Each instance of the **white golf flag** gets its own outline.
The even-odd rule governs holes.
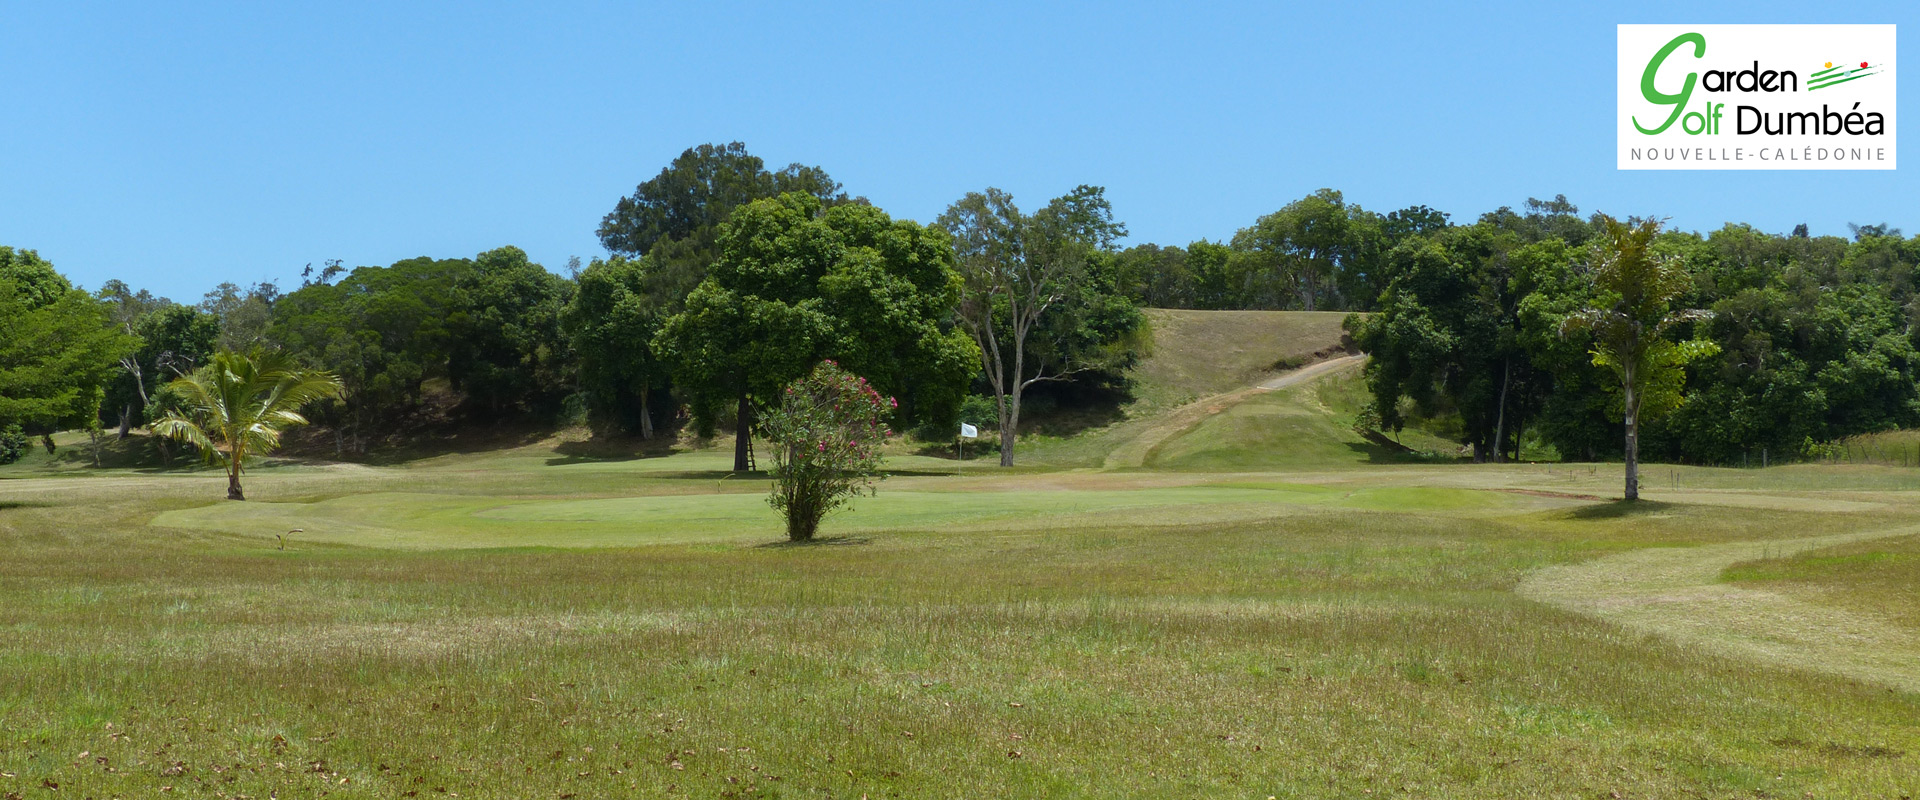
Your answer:
[[[960,437],[970,439],[977,438],[978,434],[978,429],[973,425],[962,422],[960,425]]]

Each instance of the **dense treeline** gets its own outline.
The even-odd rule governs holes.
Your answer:
[[[1561,198],[1495,210],[1466,225],[1424,205],[1378,214],[1323,188],[1255,220],[1225,241],[1119,247],[1126,233],[1099,187],[1082,186],[1027,213],[999,189],[967,194],[930,225],[894,219],[816,168],[797,164],[775,171],[734,143],[691,148],[617,204],[598,227],[608,255],[556,274],[511,245],[464,258],[417,258],[348,270],[336,261],[303,273],[301,287],[221,285],[190,306],[112,281],[92,294],[75,288],[34,251],[0,248],[0,433],[11,441],[73,427],[124,436],[178,406],[167,385],[224,350],[277,349],[340,378],[342,393],[307,410],[343,456],[429,424],[590,424],[647,438],[685,423],[701,434],[746,427],[785,384],[830,357],[900,400],[895,424],[944,439],[965,406],[1002,429],[1006,464],[1029,391],[1067,400],[1122,387],[1147,338],[1140,308],[1348,310],[1354,340],[1373,356],[1366,375],[1377,402],[1360,424],[1393,431],[1417,419],[1451,431],[1480,459],[1516,458],[1524,446],[1578,460],[1615,457],[1622,451],[1621,392],[1568,319],[1599,301],[1592,276],[1604,224]],[[1859,227],[1852,238],[1775,235],[1732,224],[1708,235],[1665,232],[1651,246],[1683,268],[1688,284],[1674,307],[1708,310],[1663,333],[1663,340],[1711,343],[1677,375],[1672,402],[1640,427],[1647,457],[1731,464],[1762,451],[1789,458],[1842,435],[1920,424],[1915,283],[1920,243],[1880,226]],[[750,436],[740,436],[736,466],[748,465]]]
[[[1639,447],[1648,458],[1729,465],[1807,455],[1821,442],[1852,434],[1920,424],[1915,320],[1920,317],[1913,286],[1920,244],[1882,226],[1858,226],[1853,239],[1766,234],[1744,225],[1728,225],[1710,234],[1666,232],[1653,241],[1653,252],[1685,270],[1675,306],[1702,311],[1664,334],[1670,342],[1696,341],[1708,346],[1677,375],[1669,410],[1644,420]],[[1566,459],[1618,457],[1623,446],[1621,398],[1616,382],[1593,357],[1591,339],[1569,331],[1568,318],[1597,301],[1592,265],[1601,249],[1599,218],[1581,218],[1572,205],[1530,202],[1523,214],[1501,209],[1475,222],[1409,238],[1390,251],[1377,312],[1348,322],[1361,346],[1374,356],[1367,369],[1380,425],[1397,429],[1409,414],[1458,419],[1463,441],[1481,459],[1515,458],[1529,433]]]
[[[298,289],[222,284],[191,307],[113,281],[93,295],[77,290],[32,251],[0,250],[0,286],[11,334],[0,358],[0,426],[43,435],[66,427],[115,428],[121,437],[178,407],[167,385],[207,364],[216,352],[271,348],[339,378],[341,391],[306,410],[341,455],[366,453],[381,440],[440,424],[590,424],[647,438],[683,423],[705,436],[726,425],[739,432],[736,468],[749,468],[754,417],[789,383],[830,358],[897,400],[894,423],[945,438],[971,394],[991,391],[985,367],[997,363],[1019,380],[1117,385],[1138,350],[1143,318],[1111,276],[1117,222],[1098,187],[1083,187],[1053,204],[1075,212],[1045,218],[1107,224],[1021,228],[1020,253],[999,252],[961,264],[948,229],[894,218],[846,191],[821,168],[796,164],[775,172],[737,143],[693,147],[617,203],[598,228],[609,255],[556,274],[511,245],[464,258],[413,258],[382,266],[308,268]],[[1050,298],[1037,318],[1013,320],[987,291],[983,277],[1031,253],[1050,257],[1046,280],[1024,286]],[[1005,351],[981,345],[1018,328],[1023,344]]]

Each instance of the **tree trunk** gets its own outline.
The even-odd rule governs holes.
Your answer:
[[[1627,371],[1627,379],[1623,388],[1625,433],[1625,476],[1624,499],[1628,501],[1635,501],[1639,500],[1638,463],[1638,441],[1637,394],[1633,371],[1630,366]]]
[[[790,504],[787,509],[787,530],[790,541],[797,542],[806,542],[814,539],[822,515],[813,504],[803,502],[796,504]]]
[[[1505,416],[1505,409],[1510,382],[1511,360],[1509,356],[1503,368],[1503,379],[1498,404],[1496,428],[1493,446],[1493,458],[1496,463],[1506,462],[1504,446]]]
[[[240,481],[240,474],[237,467],[233,467],[229,469],[229,483],[227,499],[235,501],[243,501],[245,500]]]
[[[654,429],[650,409],[648,396],[650,392],[649,388],[643,387],[640,393],[641,413],[641,440],[649,440],[653,439]]]
[[[1000,439],[1000,466],[1009,467],[1014,465],[1014,448],[1017,435],[1021,389],[1017,384],[1010,397],[1003,397],[1001,402]]]
[[[733,472],[745,472],[749,470],[749,465],[751,442],[751,407],[748,393],[742,391],[738,397],[737,418],[737,430]]]
[[[117,438],[123,440],[128,436],[132,425],[131,421],[132,417],[132,405],[129,403],[123,406],[118,427]]]

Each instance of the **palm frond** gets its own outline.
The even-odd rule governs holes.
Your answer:
[[[153,434],[166,437],[192,445],[199,449],[208,463],[219,464],[226,458],[203,427],[192,420],[181,416],[176,412],[170,412],[165,416],[151,424],[150,429]]]

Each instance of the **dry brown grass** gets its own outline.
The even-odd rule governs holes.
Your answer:
[[[1276,372],[1275,364],[1283,360],[1304,360],[1341,353],[1343,312],[1213,311],[1147,309],[1146,313],[1152,328],[1154,352],[1134,371],[1143,399],[1160,407],[1172,407],[1203,397],[1253,385]]]

